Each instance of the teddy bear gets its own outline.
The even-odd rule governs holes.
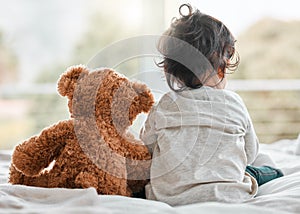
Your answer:
[[[151,162],[151,156],[146,146],[128,130],[139,113],[148,113],[154,103],[154,97],[149,88],[143,83],[136,81],[131,81],[121,74],[109,68],[100,68],[92,70],[83,65],[70,66],[60,77],[57,88],[60,95],[68,97],[68,106],[70,114],[70,119],[61,121],[49,127],[45,128],[37,135],[26,140],[15,147],[12,155],[9,179],[9,183],[41,187],[82,188],[94,187],[99,194],[111,194],[127,196],[133,196],[142,192],[149,179],[149,169]]]

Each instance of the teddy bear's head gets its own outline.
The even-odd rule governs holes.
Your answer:
[[[144,112],[148,112],[151,108],[154,102],[154,98],[148,87],[142,83],[130,80],[124,76],[109,68],[102,68],[91,71],[86,66],[80,65],[69,67],[64,74],[63,73],[58,82],[58,91],[60,95],[68,97],[68,106],[72,118],[79,118],[83,119],[94,118],[99,126],[108,126],[119,133],[123,133],[128,128],[139,113]]]

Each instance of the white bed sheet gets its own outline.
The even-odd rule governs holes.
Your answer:
[[[0,213],[123,213],[179,213],[187,213],[191,214],[196,213],[206,213],[215,214],[220,213],[224,214],[228,213],[232,214],[237,213],[255,213],[259,214],[262,213],[266,214],[270,213],[300,213],[300,139],[296,140],[282,140],[269,145],[261,145],[261,151],[270,154],[278,167],[282,169],[285,174],[284,177],[276,179],[261,186],[258,193],[257,197],[246,203],[241,204],[207,203],[201,203],[177,207],[173,207],[161,202],[118,196],[102,195],[98,195],[94,188],[84,189],[42,188],[17,185],[11,185],[7,183],[8,170],[10,159],[11,151],[0,151]]]

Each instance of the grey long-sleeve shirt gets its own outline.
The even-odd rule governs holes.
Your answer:
[[[140,136],[151,152],[153,157],[150,174],[150,182],[146,187],[146,195],[148,199],[163,201],[171,205],[181,205],[208,201],[233,202],[241,202],[254,197],[257,191],[257,182],[245,172],[246,165],[253,163],[258,153],[258,141],[248,112],[241,98],[232,91],[203,87],[199,89],[188,90],[181,92],[167,92],[149,114]]]

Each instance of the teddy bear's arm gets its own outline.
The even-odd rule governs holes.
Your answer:
[[[65,145],[66,140],[69,139],[74,138],[73,120],[66,120],[66,121],[62,121],[50,127],[43,130],[39,136],[35,136],[24,142],[16,147],[13,153],[12,158],[12,163],[16,168],[27,176],[34,176],[39,174],[44,168],[48,167],[51,162],[58,156],[61,150]]]

